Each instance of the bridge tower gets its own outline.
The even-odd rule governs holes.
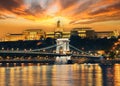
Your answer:
[[[56,53],[63,54],[68,54],[66,53],[70,51],[69,44],[70,40],[67,38],[60,38],[56,40],[57,45],[56,49]]]
[[[70,40],[67,38],[60,38],[56,40],[57,45],[56,49],[56,53],[61,54],[68,54],[66,53],[70,51],[69,44]],[[71,56],[57,56],[56,61],[57,64],[63,64],[70,63],[67,61],[70,61]]]

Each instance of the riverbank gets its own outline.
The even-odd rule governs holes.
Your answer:
[[[72,59],[72,62],[75,63],[79,64],[88,63],[94,64],[97,63],[107,65],[111,65],[116,63],[120,63],[120,59],[116,59],[106,60],[96,60],[84,59]]]
[[[55,59],[50,59],[52,60],[49,59],[45,59],[47,60],[0,60],[0,64],[4,65],[4,66],[8,64],[12,65],[17,64],[17,65],[26,64],[34,64],[32,65],[36,64],[41,63],[39,64],[47,65],[51,65],[55,64]],[[120,64],[120,60],[101,60],[103,61],[99,60],[94,61],[96,60],[93,61],[89,60],[84,61],[86,60],[82,61],[84,60],[80,61],[82,60],[77,60],[77,61],[73,59],[72,60],[68,60],[67,64],[85,64],[83,63],[90,64],[100,64],[105,66],[109,65],[113,65],[117,63]]]

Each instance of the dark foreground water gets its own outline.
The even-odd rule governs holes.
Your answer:
[[[97,64],[92,64],[88,65],[84,64],[75,64],[71,65],[45,65],[27,66],[22,65],[24,66],[5,67],[0,67],[0,86],[120,86],[120,64],[115,64],[114,66],[108,67],[102,67],[102,68]]]

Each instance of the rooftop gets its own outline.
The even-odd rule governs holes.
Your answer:
[[[20,35],[24,35],[22,34],[6,34],[9,35],[15,35],[19,36]]]
[[[28,30],[24,30],[27,31],[43,31],[43,29],[26,29]]]
[[[82,28],[73,28],[73,30],[93,30],[89,27],[84,27]]]
[[[113,31],[98,31],[95,33],[113,33]]]

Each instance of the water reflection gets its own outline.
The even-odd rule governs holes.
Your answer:
[[[0,67],[0,86],[119,86],[120,84],[120,64],[117,64],[111,67],[101,67],[97,64],[84,64],[62,65],[39,65],[39,64],[35,66],[23,66],[5,67]]]
[[[114,67],[114,85],[116,86],[120,86],[120,64],[116,64]]]
[[[114,86],[114,77],[113,79],[114,75],[114,66],[108,66],[110,67],[104,66],[102,68],[102,72],[103,76],[102,74],[103,82],[103,86]]]

